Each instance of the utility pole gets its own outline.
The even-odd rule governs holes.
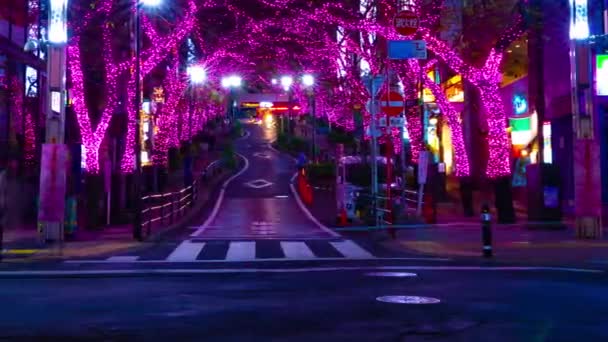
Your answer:
[[[599,115],[594,102],[593,72],[592,63],[593,51],[590,45],[591,41],[588,14],[588,5],[586,1],[576,1],[570,0],[570,9],[571,24],[570,33],[571,98],[572,102],[574,141],[573,152],[576,228],[577,236],[584,238],[601,238],[602,231],[601,173],[599,160],[601,159],[599,139],[600,135]]]
[[[142,225],[141,202],[141,180],[142,176],[141,159],[141,86],[142,86],[140,78],[140,15],[139,0],[134,0],[135,32],[135,68],[134,72],[135,80],[135,118],[135,170],[133,182],[135,187],[133,231],[134,240],[143,241]]]
[[[372,117],[370,124],[371,147],[372,163],[371,181],[372,185],[372,204],[375,223],[376,228],[380,228],[380,218],[378,214],[378,186],[377,149],[377,127],[376,123],[377,117],[377,103],[376,99],[377,87],[374,78],[376,77],[370,77],[371,86],[370,87],[371,92],[370,101],[370,113]]]
[[[43,147],[41,161],[40,190],[40,204],[38,216],[41,243],[49,240],[63,242],[67,163],[67,149],[64,143],[65,132],[66,76],[67,15],[68,0],[50,0],[48,23],[47,87],[46,129],[46,142]]]

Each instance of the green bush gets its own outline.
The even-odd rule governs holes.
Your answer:
[[[235,121],[231,129],[231,136],[234,138],[238,138],[242,136],[243,134],[243,128],[239,120]]]
[[[355,140],[353,134],[349,133],[350,132],[345,132],[339,129],[335,129],[328,133],[328,141],[333,144],[344,144],[345,146],[346,147],[355,145]]]
[[[306,153],[308,152],[310,148],[308,142],[302,139],[296,137],[292,137],[289,141],[288,145],[288,149],[290,152],[299,153],[301,152]]]
[[[336,167],[334,163],[319,163],[317,164],[309,164],[306,169],[307,176],[315,180],[320,180],[335,179],[335,173]]]
[[[279,133],[277,137],[277,141],[276,142],[279,147],[282,148],[286,149],[289,142],[289,137],[284,133]]]
[[[226,144],[222,149],[222,153],[221,160],[223,165],[227,168],[232,169],[236,168],[237,164],[236,157],[234,149],[234,146],[231,144]]]

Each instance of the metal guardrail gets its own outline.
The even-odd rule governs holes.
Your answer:
[[[218,159],[208,165],[201,173],[197,179],[193,181],[192,185],[185,187],[180,190],[176,191],[156,194],[152,194],[142,197],[143,208],[142,213],[142,226],[146,237],[150,236],[155,228],[173,224],[183,218],[194,205],[204,184],[222,171],[222,165]]]

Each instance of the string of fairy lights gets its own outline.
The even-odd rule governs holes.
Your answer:
[[[397,9],[394,1],[384,0],[368,3],[375,6],[374,11],[340,1],[328,1],[319,5],[293,0],[251,0],[276,15],[260,18],[252,15],[233,1],[206,0],[202,1],[188,0],[171,32],[163,33],[155,27],[155,23],[144,16],[142,30],[147,40],[142,49],[141,75],[142,79],[171,59],[163,85],[166,97],[155,143],[160,155],[189,137],[175,128],[182,125],[188,80],[177,62],[178,51],[187,38],[191,38],[202,53],[200,62],[207,70],[209,83],[218,84],[222,74],[235,73],[246,76],[262,61],[274,64],[277,71],[296,74],[303,70],[314,75],[318,82],[315,86],[315,95],[318,111],[324,113],[331,123],[349,130],[354,129],[353,108],[361,105],[366,126],[371,118],[364,105],[370,97],[360,73],[359,62],[364,60],[372,74],[381,72],[384,64],[377,51],[379,45],[372,41],[376,37],[383,39],[411,39],[397,35],[390,19]],[[99,149],[118,105],[121,89],[120,83],[127,79],[127,111],[129,123],[125,139],[126,145],[121,162],[121,171],[131,172],[134,164],[135,124],[136,115],[133,104],[135,84],[133,69],[135,56],[123,58],[114,53],[115,31],[110,24],[115,0],[99,0],[97,6],[81,16],[82,27],[73,27],[68,48],[68,67],[71,87],[70,94],[86,155],[84,161],[89,172],[99,172]],[[510,174],[507,116],[499,91],[503,51],[498,47],[490,52],[482,66],[469,65],[461,56],[460,52],[440,39],[436,25],[439,20],[443,1],[437,0],[423,6],[418,0],[399,3],[400,8],[407,4],[416,10],[422,19],[419,34],[425,41],[432,57],[468,82],[479,91],[488,129],[489,156],[486,175],[493,178]],[[91,43],[82,40],[82,33],[89,26],[98,24],[101,17],[103,22],[101,47],[104,64],[104,95],[106,100],[99,119],[92,122],[86,100],[81,45]],[[434,81],[425,77],[424,84],[433,94],[450,127],[457,175],[466,176],[470,173],[459,113]],[[203,31],[210,27],[205,11],[216,11],[221,8],[229,9],[236,26],[211,42]],[[417,61],[394,62],[406,99],[416,99],[416,77],[423,66]],[[220,102],[203,100],[196,104],[194,123],[199,127],[222,111]],[[413,112],[406,112],[408,132],[412,141],[412,156],[423,148],[418,143],[422,128],[421,118]],[[522,29],[511,27],[501,39],[502,43],[517,39],[522,33]],[[294,98],[306,108],[306,93],[294,88]],[[220,86],[204,86],[202,99],[208,99]],[[339,42],[331,31],[338,27],[344,31]],[[153,157],[155,163],[167,163],[166,157]],[[345,53],[358,58],[344,58]],[[288,46],[299,46],[295,51]]]

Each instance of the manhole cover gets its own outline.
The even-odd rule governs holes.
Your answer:
[[[366,274],[367,276],[384,277],[417,277],[417,274],[408,272],[371,272]]]
[[[402,304],[435,304],[440,303],[440,300],[435,298],[430,297],[412,296],[399,296],[395,295],[393,296],[381,296],[376,298],[377,301],[389,303]]]

